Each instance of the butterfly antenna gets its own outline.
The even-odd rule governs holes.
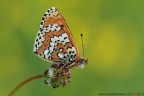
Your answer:
[[[81,32],[81,37],[82,43],[83,55],[83,59],[85,55],[85,53],[84,55],[85,49],[85,47],[83,39],[83,34]]]

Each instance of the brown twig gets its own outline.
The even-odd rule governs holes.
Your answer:
[[[37,75],[29,78],[25,80],[22,82],[11,91],[8,96],[13,96],[15,93],[16,92],[22,87],[29,82],[33,80],[45,77],[45,75],[44,75],[40,74],[42,75]]]

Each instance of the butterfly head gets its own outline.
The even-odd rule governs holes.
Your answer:
[[[79,63],[81,68],[84,68],[88,61],[88,59],[82,58],[81,58]]]

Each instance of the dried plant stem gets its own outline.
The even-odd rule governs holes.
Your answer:
[[[25,80],[22,82],[11,91],[8,96],[13,96],[15,93],[17,91],[26,84],[31,81],[37,79],[45,77],[45,75],[41,74],[42,75],[37,75],[29,78]]]

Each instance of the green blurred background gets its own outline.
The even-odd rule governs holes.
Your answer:
[[[81,53],[82,53],[81,41],[80,37],[80,33],[84,33],[84,39],[86,43],[86,56],[89,60],[87,67],[83,69],[77,68],[72,71],[72,82],[63,88],[54,89],[44,84],[44,79],[39,79],[32,82],[28,84],[19,90],[14,96],[98,96],[99,93],[127,93],[144,92],[144,26],[144,0],[70,0],[26,0],[0,0],[0,45],[1,43],[0,50],[0,96],[5,96],[17,85],[22,81],[27,78],[38,74],[42,74],[44,70],[51,66],[51,64],[47,62],[42,60],[36,56],[32,53],[34,41],[36,35],[39,28],[41,18],[47,9],[53,6],[59,9],[63,15],[67,22],[70,28]]]

